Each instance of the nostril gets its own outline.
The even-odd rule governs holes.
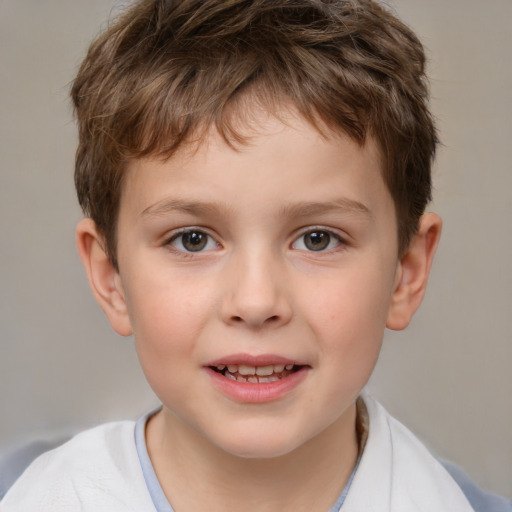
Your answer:
[[[266,323],[275,323],[279,321],[280,317],[279,315],[273,315],[265,319],[261,325],[265,324]],[[246,319],[245,321],[243,317],[237,315],[233,315],[230,320],[234,323],[246,323]]]

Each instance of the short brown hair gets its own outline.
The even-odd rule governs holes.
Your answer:
[[[201,129],[215,125],[228,143],[244,142],[233,121],[239,99],[247,94],[272,113],[284,98],[318,128],[319,119],[331,129],[342,131],[363,145],[368,135],[375,137],[381,150],[384,179],[394,200],[398,221],[399,252],[405,251],[431,196],[431,165],[437,142],[436,131],[429,111],[423,47],[412,31],[387,10],[373,0],[143,0],[135,3],[92,43],[73,84],[72,95],[79,128],[79,143],[76,159],[75,181],[79,200],[85,214],[93,218],[105,240],[107,252],[116,266],[116,225],[121,193],[122,171],[128,159],[154,155],[168,158],[184,142],[200,137]]]

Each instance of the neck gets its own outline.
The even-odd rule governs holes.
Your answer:
[[[146,429],[148,452],[163,490],[176,512],[207,510],[211,512],[224,511],[236,507],[237,512],[256,512],[328,510],[345,486],[356,463],[358,452],[358,443],[356,433],[356,408],[354,403],[340,418],[318,435],[289,453],[275,458],[259,459],[237,457],[213,445],[182,422],[169,411],[163,410],[150,420]]]

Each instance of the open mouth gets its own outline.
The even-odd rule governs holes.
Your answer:
[[[289,364],[285,365],[281,364],[260,366],[253,366],[229,364],[229,365],[220,364],[215,366],[209,366],[212,370],[231,380],[248,383],[270,383],[278,381],[294,373],[303,367],[299,365]]]

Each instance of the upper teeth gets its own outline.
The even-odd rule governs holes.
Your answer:
[[[237,373],[241,375],[250,375],[267,376],[271,375],[275,373],[280,373],[285,370],[290,370],[293,368],[293,364],[283,365],[285,364],[272,365],[260,366],[236,365],[221,365],[223,364],[217,366],[217,370],[221,371],[227,368],[230,373]]]

